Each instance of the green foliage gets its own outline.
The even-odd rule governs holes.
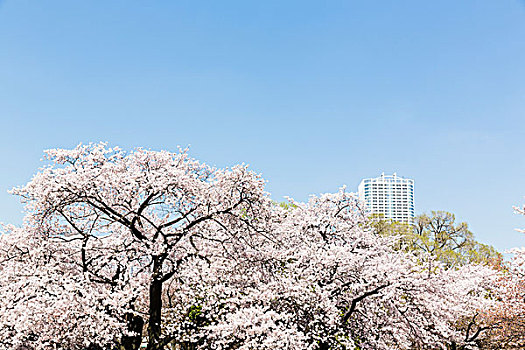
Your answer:
[[[372,216],[371,227],[379,234],[385,236],[399,235],[399,240],[396,244],[398,249],[403,249],[418,254],[427,253],[435,259],[443,263],[448,267],[459,266],[471,263],[482,264],[496,264],[503,256],[491,246],[477,242],[465,222],[456,223],[454,214],[444,211],[432,211],[430,215],[423,214],[416,217],[413,225],[406,224],[384,219],[385,218],[379,215]]]
[[[369,224],[376,233],[382,236],[386,236],[399,235],[404,236],[409,235],[412,230],[412,226],[408,224],[395,221],[391,219],[386,219],[383,214],[371,214]]]
[[[188,313],[188,318],[193,321],[196,321],[199,316],[201,316],[202,312],[202,306],[200,305],[192,305],[189,310]]]
[[[294,203],[284,202],[274,202],[274,204],[279,206],[287,210],[289,210],[297,208],[297,205],[293,204]]]

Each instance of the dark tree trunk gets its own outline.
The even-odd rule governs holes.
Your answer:
[[[129,313],[125,315],[128,330],[136,334],[132,336],[126,336],[122,337],[121,350],[136,350],[140,349],[140,347],[142,340],[142,334],[144,323],[144,321],[142,317]]]
[[[153,277],[150,284],[149,307],[148,338],[147,350],[162,350],[161,341],[161,323],[162,301],[162,292],[161,267],[162,267],[158,256],[153,256]]]

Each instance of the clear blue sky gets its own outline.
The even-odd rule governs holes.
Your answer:
[[[0,3],[0,118],[1,124],[0,221],[20,224],[22,205],[5,191],[28,181],[39,167],[43,148],[73,147],[79,143],[104,141],[129,149],[135,147],[175,150],[177,145],[191,145],[191,155],[220,168],[244,161],[263,174],[275,200],[287,195],[304,201],[310,194],[335,191],[343,184],[356,191],[360,179],[391,171],[416,180],[416,212],[437,209],[450,210],[469,223],[479,240],[502,249],[525,245],[525,236],[513,230],[525,226],[525,218],[514,214],[512,206],[525,202],[525,2],[505,0],[375,1],[132,1],[44,1],[8,0]]]

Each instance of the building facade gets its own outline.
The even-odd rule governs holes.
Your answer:
[[[415,216],[414,203],[414,180],[400,177],[395,173],[392,175],[385,175],[383,172],[380,177],[374,178],[363,179],[359,185],[358,190],[359,199],[365,203],[368,209],[371,214],[378,214],[384,216],[384,218],[400,222],[412,224]]]

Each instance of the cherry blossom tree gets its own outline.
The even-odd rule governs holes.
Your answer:
[[[525,347],[525,324],[524,320],[525,314],[525,303],[523,297],[525,294],[525,283],[523,267],[523,258],[524,254],[523,249],[514,249],[511,251],[514,255],[510,261],[503,262],[500,267],[501,272],[500,277],[497,282],[498,287],[495,291],[494,297],[499,301],[494,307],[482,311],[479,316],[488,327],[486,334],[481,338],[482,349],[520,349]]]
[[[488,349],[516,349],[525,347],[525,301],[524,297],[525,293],[525,247],[520,248],[515,248],[508,251],[512,256],[510,260],[501,264],[498,267],[502,272],[498,282],[499,288],[497,296],[500,301],[497,308],[490,309],[482,314],[489,321],[496,326],[491,330],[490,335],[486,340],[484,346]],[[525,207],[514,207],[515,211],[519,214],[525,215]],[[517,230],[523,233],[525,230]]]
[[[284,311],[294,310],[290,316],[294,320],[294,326],[303,333],[309,345],[323,349],[348,348],[373,349],[442,347],[445,343],[467,344],[473,342],[454,327],[453,322],[489,305],[492,301],[486,297],[496,273],[485,266],[467,266],[456,269],[448,269],[436,262],[432,271],[422,267],[417,257],[394,249],[396,237],[382,237],[367,228],[367,219],[354,196],[342,189],[339,193],[313,197],[306,204],[292,201],[292,210],[286,210],[278,216],[280,220],[275,230],[285,237],[285,248],[281,252],[283,261],[287,261],[284,281],[286,288],[278,287],[272,300],[272,305],[284,304],[275,310],[282,315]],[[304,315],[299,320],[297,314]]]
[[[28,212],[26,224],[29,230],[58,246],[66,246],[73,251],[71,255],[78,272],[92,284],[99,284],[123,302],[118,308],[128,308],[134,317],[128,317],[128,330],[137,330],[144,321],[147,325],[148,349],[161,349],[172,339],[172,335],[164,333],[162,328],[163,294],[165,285],[175,278],[181,279],[180,272],[188,272],[183,266],[197,259],[208,259],[215,255],[223,257],[240,249],[241,244],[258,244],[257,239],[264,237],[259,233],[272,203],[263,189],[264,181],[244,166],[223,170],[214,169],[189,158],[184,150],[178,153],[148,151],[140,149],[127,153],[117,148],[106,148],[104,144],[77,147],[72,150],[50,150],[45,153],[52,164],[42,169],[28,185],[12,191],[23,198]]]

